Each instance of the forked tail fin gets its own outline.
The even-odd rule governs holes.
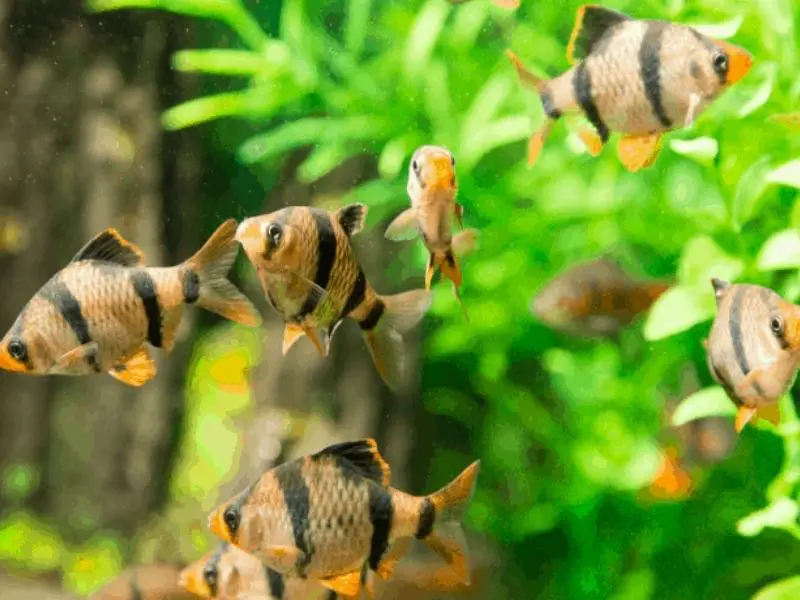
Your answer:
[[[260,314],[250,301],[227,279],[227,275],[236,257],[239,246],[234,237],[237,227],[236,220],[230,219],[221,225],[198,252],[184,263],[184,298],[189,303],[195,302],[200,306],[233,321],[252,326],[258,326],[261,322]]]
[[[359,322],[368,348],[379,373],[390,388],[394,389],[405,372],[405,356],[403,345],[402,333],[416,326],[432,303],[432,294],[425,290],[413,290],[390,296],[380,296],[376,297],[371,309],[365,318]]]
[[[462,520],[474,492],[481,461],[476,461],[469,466],[454,480],[444,488],[424,499],[425,504],[420,514],[420,520],[417,537],[422,540],[436,553],[443,558],[452,569],[459,582],[469,585],[470,579],[466,542],[462,526]]]

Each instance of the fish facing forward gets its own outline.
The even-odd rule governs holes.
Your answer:
[[[331,340],[337,328],[347,316],[358,323],[379,374],[390,386],[394,386],[403,370],[403,353],[401,332],[412,328],[421,320],[431,303],[431,293],[425,290],[415,290],[391,296],[380,296],[370,285],[358,261],[350,237],[362,230],[367,207],[361,204],[353,204],[332,212],[313,207],[289,207],[269,214],[247,219],[240,224],[236,236],[257,272],[268,300],[286,322],[283,344],[283,354],[304,334],[312,341],[322,356],[327,356]]]
[[[257,598],[263,600],[333,600],[337,596],[315,582],[298,578],[287,578],[263,564],[259,559],[224,541],[215,550],[189,565],[180,573],[179,582],[180,586],[199,597],[223,600],[248,600]]]
[[[579,9],[576,23],[567,50],[567,58],[574,67],[550,81],[532,74],[512,51],[506,50],[523,84],[539,94],[545,114],[545,124],[529,138],[528,165],[535,162],[554,123],[565,114],[578,113],[586,117],[593,128],[582,128],[579,134],[591,155],[598,156],[613,130],[623,134],[618,146],[618,157],[631,173],[653,164],[659,152],[663,134],[668,131],[690,126],[706,107],[726,89],[744,77],[750,70],[753,60],[751,54],[738,46],[706,37],[691,27],[656,20],[638,20],[600,6],[586,5]]]
[[[570,334],[590,337],[615,336],[641,313],[647,310],[660,295],[669,287],[667,283],[655,281],[639,281],[626,274],[617,263],[607,258],[602,258],[575,265],[558,275],[537,294],[531,304],[531,311],[539,320],[553,328]]]
[[[364,581],[368,591],[372,595],[372,573],[383,579],[390,578],[396,564],[405,553],[412,538],[422,540],[449,565],[458,581],[468,584],[470,576],[461,521],[473,493],[480,461],[469,466],[450,484],[436,493],[420,498],[389,487],[392,472],[379,453],[374,439],[332,445],[315,454],[302,457],[272,469],[241,493],[219,506],[209,516],[209,529],[219,537],[256,556],[273,569],[287,576],[297,576],[315,580],[343,596],[357,596]]]
[[[178,584],[180,570],[179,566],[168,564],[150,564],[148,565],[140,565],[127,570],[91,595],[88,600],[196,600],[197,597],[188,591],[181,588]]]
[[[391,222],[386,231],[386,237],[396,241],[410,239],[420,235],[429,253],[425,279],[426,289],[430,289],[432,278],[437,267],[441,269],[442,276],[452,282],[455,296],[461,305],[459,289],[462,282],[462,274],[456,257],[465,254],[474,249],[477,239],[477,231],[473,229],[465,230],[452,236],[452,217],[456,218],[461,226],[463,215],[463,206],[456,202],[457,186],[454,157],[446,148],[426,144],[416,150],[410,163],[407,190],[412,205]]]
[[[704,342],[709,370],[715,380],[720,384],[737,407],[736,429],[739,433],[748,422],[763,418],[777,425],[781,419],[777,401],[791,387],[800,365],[800,307],[787,302],[771,289],[754,285],[736,285],[714,278],[712,282],[716,299],[717,313],[708,338]]]
[[[195,304],[231,320],[251,326],[260,324],[260,316],[255,308],[226,277],[238,251],[235,239],[236,221],[230,220],[221,225],[201,249],[192,257],[177,267],[144,267],[144,255],[138,247],[123,239],[115,229],[108,229],[98,234],[79,251],[70,262],[43,286],[26,305],[0,343],[0,368],[9,371],[32,374],[82,375],[105,372],[130,386],[141,386],[156,375],[156,367],[145,344],[171,351],[185,305]]]

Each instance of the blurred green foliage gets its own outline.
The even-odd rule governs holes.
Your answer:
[[[525,139],[543,118],[538,99],[523,92],[502,52],[509,46],[537,71],[555,76],[567,68],[565,47],[579,3],[524,0],[520,9],[509,13],[484,0],[452,6],[443,0],[290,0],[244,3],[239,0],[87,0],[90,11],[150,8],[211,20],[202,30],[213,47],[226,26],[240,38],[232,47],[182,50],[174,55],[174,69],[211,75],[207,95],[167,110],[163,126],[173,130],[215,121],[213,132],[268,187],[289,155],[305,153],[295,177],[312,183],[355,154],[372,156],[380,177],[347,192],[340,202],[361,201],[370,205],[368,226],[381,227],[406,204],[404,171],[414,147],[427,142],[448,146],[457,157],[461,201],[467,208],[466,224],[481,230],[481,248],[465,261],[464,299],[472,319],[467,323],[446,286],[440,286],[425,331],[422,393],[425,411],[414,448],[434,461],[416,463],[431,490],[476,456],[483,459],[480,485],[470,513],[470,525],[498,543],[503,556],[495,597],[658,599],[713,598],[771,600],[798,597],[800,557],[797,499],[800,476],[800,428],[791,397],[784,398],[782,426],[747,427],[728,460],[697,472],[691,497],[658,503],[642,493],[656,473],[664,440],[664,398],[680,396],[686,364],[696,367],[703,388],[686,398],[672,418],[676,425],[713,415],[732,416],[732,406],[708,375],[702,344],[715,312],[710,276],[771,286],[792,302],[800,298],[800,143],[796,118],[770,118],[800,110],[800,11],[793,0],[653,0],[604,2],[608,6],[639,17],[674,20],[699,26],[748,48],[757,59],[752,73],[715,103],[690,129],[670,134],[655,167],[633,175],[624,171],[609,147],[599,159],[590,158],[568,127],[558,126],[534,169],[524,167]],[[188,421],[172,497],[175,502],[206,501],[241,448],[229,417],[250,405],[246,386],[213,374],[220,360],[225,374],[258,362],[259,342],[236,329],[215,331],[197,346],[187,393]],[[636,276],[673,279],[676,284],[618,342],[579,340],[548,330],[529,314],[531,296],[569,264],[610,252]],[[115,550],[100,561],[105,541],[64,556],[56,534],[21,515],[14,515],[0,536],[2,558],[23,532],[30,541],[23,559],[38,569],[62,564],[71,588],[82,592],[120,564]],[[425,262],[420,244],[406,244],[389,272],[418,282]],[[24,494],[36,477],[23,465],[3,476],[4,494]],[[232,339],[243,349],[230,354]]]

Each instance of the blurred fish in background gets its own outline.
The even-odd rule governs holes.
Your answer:
[[[615,337],[651,306],[660,295],[669,288],[669,283],[658,281],[644,281],[632,278],[615,262],[606,256],[598,259],[578,264],[568,268],[552,279],[534,298],[531,305],[531,311],[538,320],[552,328],[573,335],[585,337]]]
[[[164,564],[152,564],[133,567],[124,572],[111,582],[90,596],[89,600],[197,600],[197,596],[183,589],[179,584],[180,566]]]
[[[493,4],[501,8],[508,9],[510,10],[519,8],[521,3],[520,0],[492,0]],[[466,3],[471,0],[448,0],[451,4],[458,5]]]

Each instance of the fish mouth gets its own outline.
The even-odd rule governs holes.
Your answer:
[[[188,569],[183,571],[179,574],[178,585],[183,588],[192,593],[200,595],[201,593],[197,585],[196,578],[192,572],[191,573]]]
[[[451,160],[448,156],[435,156],[429,159],[430,171],[430,177],[427,183],[427,187],[431,189],[440,189],[449,190],[455,187],[455,176]]]
[[[223,510],[217,510],[209,515],[208,520],[208,526],[210,531],[225,542],[233,543],[227,527],[225,525],[223,518]]]
[[[729,60],[729,66],[726,78],[726,84],[731,85],[736,83],[746,76],[752,67],[754,59],[752,55],[746,50],[738,46],[722,41],[716,41],[717,45],[727,53]]]
[[[27,368],[21,363],[10,356],[4,347],[0,352],[0,369],[11,372],[26,372]]]

